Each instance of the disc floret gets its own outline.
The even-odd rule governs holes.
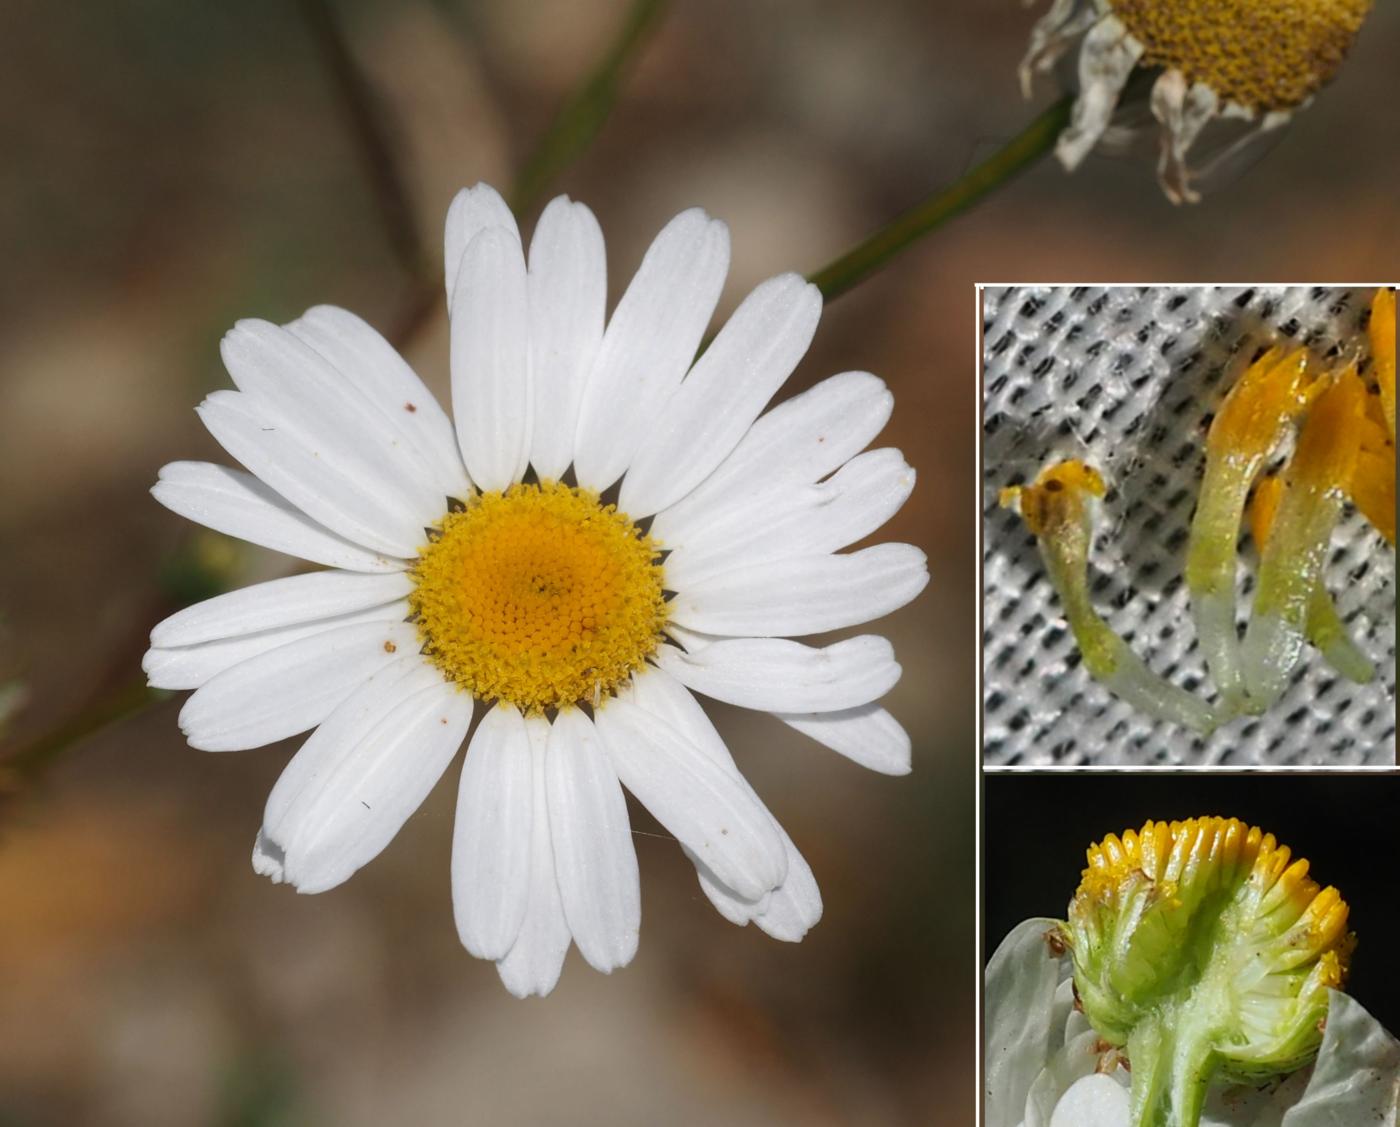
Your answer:
[[[667,614],[659,546],[613,505],[605,505],[591,492],[550,481],[479,494],[439,521],[412,571],[416,585],[408,600],[427,656],[452,680],[477,698],[507,702],[532,715],[578,703],[598,704],[612,695],[658,646]]]

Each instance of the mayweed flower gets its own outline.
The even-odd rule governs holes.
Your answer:
[[[1234,119],[1250,127],[1246,137],[1281,127],[1335,76],[1371,6],[1371,0],[1056,0],[1035,27],[1020,73],[1027,96],[1035,73],[1047,71],[1082,37],[1078,63],[1079,91],[1071,124],[1058,139],[1057,154],[1067,170],[1075,168],[1110,128],[1124,88],[1139,68],[1156,73],[1149,103],[1160,128],[1159,181],[1172,202],[1194,202],[1200,197],[1191,184],[1198,172],[1187,166],[1188,151],[1214,119]]]
[[[251,748],[314,729],[272,789],[252,856],[255,870],[308,894],[338,886],[385,847],[448,767],[483,702],[461,775],[451,865],[454,913],[462,942],[520,996],[550,992],[571,944],[604,973],[633,959],[641,926],[638,870],[621,786],[628,788],[682,844],[710,901],[729,919],[795,942],[819,919],[822,902],[809,866],[742,776],[694,693],[764,712],[866,766],[894,775],[909,771],[910,742],[879,701],[901,675],[888,641],[870,634],[816,647],[792,639],[869,622],[911,601],[928,582],[924,553],[903,543],[839,552],[882,526],[911,493],[915,473],[892,448],[861,453],[888,420],[893,398],[879,378],[857,371],[835,376],[759,416],[808,348],[821,311],[818,290],[791,273],[760,284],[695,360],[729,265],[728,229],[697,209],[681,213],[660,232],[606,326],[604,239],[590,210],[561,196],[545,208],[525,256],[515,220],[497,192],[484,185],[459,193],[448,213],[445,246],[454,420],[382,336],[348,311],[319,306],[287,326],[244,320],[223,339],[222,356],[238,390],[214,391],[197,410],[213,436],[251,472],[189,461],[164,466],[153,493],[167,508],[217,530],[326,567],[219,596],[176,613],[154,628],[144,666],[153,687],[194,690],[179,717],[191,745],[212,751]]]
[[[986,993],[987,1127],[1194,1127],[1198,1124],[1277,1124],[1286,1108],[1288,1124],[1394,1122],[1400,1047],[1360,1006],[1339,991],[1355,940],[1347,930],[1348,909],[1335,888],[1321,889],[1308,875],[1308,865],[1269,835],[1233,819],[1210,817],[1169,823],[1153,822],[1090,847],[1084,875],[1064,921],[1028,920],[1010,934],[988,965]],[[1265,1084],[1303,1068],[1286,1083]]]

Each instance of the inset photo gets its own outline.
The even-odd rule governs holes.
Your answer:
[[[1396,760],[1395,421],[1395,292],[1387,286],[1006,286],[981,289],[982,443],[983,753],[986,766],[1394,766]]]
[[[1400,912],[1387,874],[1400,859],[1390,820],[1400,779],[1360,775],[1075,773],[993,773],[986,778],[983,828],[983,1099],[985,1127],[1395,1127],[1400,1109],[1400,985],[1390,964]]]

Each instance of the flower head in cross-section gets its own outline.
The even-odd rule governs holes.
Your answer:
[[[513,217],[495,190],[480,185],[455,199],[446,224],[452,419],[382,336],[349,312],[321,306],[286,326],[242,321],[223,340],[223,358],[238,390],[214,391],[198,409],[209,431],[247,471],[188,461],[165,466],[153,494],[170,509],[217,530],[325,567],[223,595],[177,613],[154,628],[145,666],[152,686],[194,690],[179,718],[191,745],[212,751],[258,747],[312,729],[271,792],[252,856],[256,871],[310,893],[336,887],[385,848],[444,772],[477,717],[460,778],[451,868],[455,922],[469,952],[495,961],[506,987],[520,996],[552,990],[570,944],[603,972],[629,963],[639,942],[640,894],[624,786],[676,837],[695,865],[704,891],[725,917],[795,942],[818,920],[822,904],[810,867],[746,781],[694,693],[764,713],[878,772],[909,770],[909,737],[879,702],[901,675],[887,640],[866,634],[818,647],[794,639],[867,623],[909,603],[928,582],[924,553],[903,543],[840,551],[876,532],[909,497],[915,474],[895,449],[864,450],[888,420],[893,400],[881,380],[860,371],[834,376],[762,413],[807,350],[821,311],[818,291],[790,273],[758,285],[696,360],[729,267],[728,229],[697,209],[681,213],[659,233],[610,319],[606,315],[604,239],[590,210],[561,196],[543,211],[526,254]]]
[[[1254,137],[1285,125],[1339,70],[1373,0],[1055,0],[1036,26],[1021,68],[1022,85],[1028,96],[1034,74],[1049,70],[1078,43],[1078,95],[1071,124],[1058,139],[1057,154],[1067,169],[1074,169],[1096,145],[1120,132],[1135,132],[1136,117],[1126,105],[1130,85],[1150,86],[1150,109],[1160,131],[1159,180],[1172,202],[1194,202],[1200,198],[1193,184]],[[1203,168],[1189,167],[1186,157],[1199,138],[1213,153]]]
[[[1090,846],[1082,880],[1063,921],[1030,919],[1015,927],[988,962],[985,993],[986,1127],[1265,1127],[1395,1122],[1400,1045],[1359,1003],[1341,991],[1356,938],[1348,930],[1349,908],[1335,887],[1322,888],[1311,878],[1308,864],[1269,834],[1234,819],[1207,817],[1147,824]]]

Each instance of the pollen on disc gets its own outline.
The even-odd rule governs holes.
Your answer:
[[[427,655],[451,678],[479,699],[506,701],[530,713],[609,698],[658,646],[666,615],[659,547],[626,516],[587,491],[547,481],[484,494],[443,518],[414,568],[415,588],[409,599]]]

